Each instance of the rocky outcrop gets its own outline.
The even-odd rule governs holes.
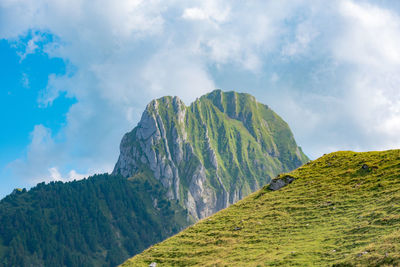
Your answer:
[[[287,124],[265,105],[259,103],[250,95],[231,92],[226,93],[217,90],[198,99],[187,108],[178,97],[165,97],[155,100],[148,104],[137,127],[123,137],[120,147],[121,152],[113,173],[129,177],[144,173],[154,176],[167,190],[167,198],[176,200],[187,209],[191,217],[196,220],[206,217],[235,202],[267,183],[280,172],[294,169],[308,160],[296,144]]]
[[[288,185],[294,181],[295,179],[295,178],[289,175],[285,175],[281,177],[279,177],[279,176],[271,181],[269,185],[268,189],[274,191],[278,190]]]

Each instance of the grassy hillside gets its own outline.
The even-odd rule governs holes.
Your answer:
[[[24,190],[16,190],[10,195],[0,201],[0,266],[114,266],[121,263],[130,256],[140,252],[150,245],[160,241],[176,233],[188,224],[187,219],[187,212],[180,207],[175,200],[171,202],[164,198],[165,193],[163,187],[158,182],[142,177],[136,177],[128,179],[122,177],[103,174],[86,179],[67,183],[55,182],[48,184],[42,183],[28,191]]]
[[[400,150],[391,151],[359,153],[351,152],[339,152],[326,155],[291,172],[290,176],[297,178],[291,184],[277,191],[270,191],[267,186],[233,205],[200,222],[169,239],[152,247],[124,263],[123,266],[147,266],[153,261],[159,266],[288,266],[380,266],[385,264],[389,266],[398,266],[400,262]]]

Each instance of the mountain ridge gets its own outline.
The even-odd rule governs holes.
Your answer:
[[[190,106],[186,106],[178,97],[168,96],[151,101],[147,106],[137,127],[123,137],[120,147],[121,152],[112,174],[120,174],[126,178],[141,172],[151,172],[168,190],[168,198],[178,200],[186,208],[195,220],[206,217],[221,209],[226,207],[259,188],[280,172],[292,170],[309,160],[297,145],[287,124],[278,115],[265,105],[256,101],[254,97],[248,94],[216,90],[195,100]]]
[[[196,221],[230,205],[267,183],[279,172],[292,170],[308,160],[297,145],[287,124],[267,106],[256,101],[254,97],[247,94],[217,90],[199,98],[187,107],[179,98],[169,96],[151,101],[147,106],[138,125],[123,137],[120,146],[121,153],[112,174],[96,175],[82,180],[64,183],[60,182],[41,183],[29,190],[14,190],[12,194],[0,201],[0,266],[113,266],[122,262],[127,258],[142,251],[147,247],[172,235]]]

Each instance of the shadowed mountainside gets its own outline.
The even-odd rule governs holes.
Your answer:
[[[179,231],[188,225],[187,212],[175,202],[168,201],[165,197],[165,190],[157,181],[142,177],[131,179],[105,174],[92,176],[87,179],[67,183],[57,182],[46,184],[42,183],[28,191],[24,190],[14,190],[14,193],[0,201],[0,266],[115,266],[130,256],[140,252],[149,246],[166,238]]]

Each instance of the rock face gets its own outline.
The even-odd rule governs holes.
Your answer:
[[[277,177],[277,178],[272,180],[269,185],[268,189],[275,191],[280,189],[286,186],[294,181],[295,179],[294,177],[287,175],[286,175],[282,177]]]
[[[168,191],[167,195],[169,199],[175,199],[188,210],[194,221],[206,217],[232,204],[271,181],[278,173],[289,171],[305,163],[308,159],[297,145],[287,124],[267,106],[257,102],[252,95],[216,90],[198,99],[188,107],[177,97],[165,97],[155,100],[148,104],[137,127],[123,137],[120,147],[121,153],[112,173],[130,177],[143,173],[154,176]]]

